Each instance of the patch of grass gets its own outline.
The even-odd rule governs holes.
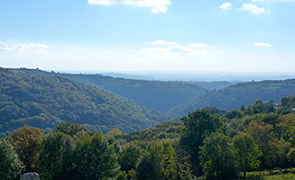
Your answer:
[[[295,168],[288,168],[286,169],[279,169],[263,171],[257,171],[249,172],[248,171],[246,180],[295,180]]]
[[[295,174],[289,173],[288,174],[276,175],[265,176],[259,177],[247,178],[247,180],[294,180],[295,178]]]

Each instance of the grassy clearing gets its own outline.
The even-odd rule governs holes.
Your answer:
[[[259,171],[249,172],[248,171],[246,180],[295,180],[295,168],[289,168],[287,169],[279,169],[268,171]],[[242,177],[241,179],[243,179]]]
[[[289,173],[288,174],[276,175],[263,176],[257,177],[247,178],[247,180],[295,180],[295,174]]]

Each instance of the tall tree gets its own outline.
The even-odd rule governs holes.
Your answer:
[[[59,180],[66,179],[65,177],[66,175],[67,177],[70,166],[69,168],[69,162],[72,149],[72,141],[70,137],[71,136],[66,135],[63,133],[59,132],[55,132],[48,135],[42,140],[40,154],[37,166],[38,171],[40,175],[41,179],[48,180]]]
[[[140,148],[133,144],[128,144],[130,145],[125,146],[122,151],[119,155],[119,160],[118,158],[119,163],[121,166],[121,170],[123,170],[127,172],[132,169],[135,169],[138,161],[142,154]]]
[[[273,126],[272,125],[263,123],[263,122],[259,123],[252,121],[251,121],[247,127],[246,125],[245,132],[248,134],[253,138],[261,151],[262,151],[263,155],[260,159],[261,159],[261,165],[263,169],[268,168],[272,168],[276,166],[279,166],[282,162],[283,151],[278,140],[275,135],[273,130]]]
[[[290,114],[282,115],[281,114],[280,118],[279,118],[281,122],[278,126],[280,127],[281,137],[286,141],[290,142],[293,145],[291,146],[295,146],[295,123],[294,118],[295,120],[295,114],[291,113]]]
[[[153,163],[150,159],[148,155],[149,154],[144,154],[142,158],[138,165],[137,164],[136,173],[136,178],[142,180],[157,180],[156,178],[159,176],[158,169],[156,169]]]
[[[203,172],[206,176],[209,179],[213,178],[222,179],[231,178],[236,176],[237,174],[237,164],[235,160],[235,157],[236,153],[232,145],[229,137],[223,134],[219,133],[213,133],[205,139],[204,144],[204,145],[200,147],[200,156],[201,164],[203,167]]]
[[[27,126],[25,124],[25,126],[16,130],[10,135],[14,142],[14,144],[16,151],[19,156],[20,160],[24,163],[25,166],[25,170],[29,172],[34,171],[35,171],[35,167],[38,157],[41,143],[41,139],[43,135],[43,130],[42,130],[38,128]]]
[[[211,133],[216,131],[223,126],[223,124],[217,115],[213,115],[208,112],[209,111],[203,110],[198,110],[190,114],[186,117],[181,118],[184,122],[184,127],[182,135],[180,140],[180,144],[184,149],[186,151],[190,154],[194,172],[196,174],[200,173],[201,167],[200,169],[200,165],[199,154],[200,148],[203,144],[204,139],[211,134]]]
[[[90,137],[89,135],[80,137],[77,142],[73,157],[75,169],[75,175],[74,179],[85,179],[92,180],[103,179],[114,178],[118,174],[119,170],[119,165],[117,162],[117,157],[114,146],[108,142],[108,139],[101,133],[96,133]]]
[[[245,133],[240,133],[233,138],[233,144],[237,152],[237,159],[239,163],[239,167],[240,169],[243,173],[244,178],[246,178],[246,173],[247,171],[259,168],[260,163],[259,158],[260,157],[262,156],[262,152],[260,151],[253,138],[249,135]]]
[[[3,180],[11,180],[15,179],[19,177],[24,167],[17,154],[14,149],[13,145],[5,138],[1,138],[0,141],[0,179]]]
[[[137,178],[137,179],[148,180],[156,180],[177,179],[176,164],[174,159],[175,153],[174,149],[172,146],[171,142],[167,141],[167,142],[154,141],[149,145],[148,150],[148,151],[143,157],[137,166],[136,174]]]

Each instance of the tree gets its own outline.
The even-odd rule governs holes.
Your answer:
[[[175,153],[174,149],[172,146],[171,142],[168,141],[166,142],[155,141],[150,144],[148,148],[148,152],[145,154],[137,166],[136,173],[136,175],[137,179],[146,180],[156,180],[177,179],[176,170],[176,164],[174,159]]]
[[[27,126],[25,124],[25,126],[16,130],[10,135],[14,142],[14,145],[17,153],[21,161],[24,163],[26,171],[30,172],[35,170],[36,161],[37,161],[39,153],[41,143],[41,139],[43,135],[43,130],[42,130],[38,128]]]
[[[239,167],[240,169],[243,173],[244,178],[246,178],[246,172],[250,170],[252,170],[258,168],[260,163],[259,158],[260,157],[262,156],[262,152],[261,152],[253,139],[250,135],[244,133],[240,133],[233,138],[233,144],[237,152],[237,159],[239,163]]]
[[[72,140],[70,136],[66,135],[63,133],[59,132],[55,132],[48,135],[42,140],[40,154],[37,166],[38,171],[40,175],[41,179],[50,180],[56,179],[55,180],[67,179],[66,176],[68,175],[71,167],[69,167],[72,151]]]
[[[89,135],[80,137],[77,141],[76,147],[74,151],[74,155],[73,157],[75,169],[75,175],[74,179],[88,179],[90,180],[114,178],[118,174],[119,170],[119,165],[117,162],[117,156],[114,149],[113,145],[109,144],[108,139],[101,133],[96,133],[90,137]]]
[[[268,168],[272,168],[276,166],[279,166],[282,162],[283,151],[281,146],[273,131],[273,127],[272,125],[263,123],[263,122],[259,123],[252,121],[251,121],[248,126],[245,127],[245,132],[251,136],[254,140],[263,154],[260,159],[261,159],[261,164],[263,169]]]
[[[242,117],[242,113],[238,110],[233,110],[231,111],[230,111],[226,113],[225,113],[224,117],[227,117],[228,119],[241,118]]]
[[[294,165],[295,163],[295,148],[291,148],[287,155],[287,157],[291,164]]]
[[[117,176],[116,179],[117,180],[128,180],[128,179],[127,175],[125,171],[120,171]]]
[[[153,163],[150,159],[148,155],[149,154],[145,154],[142,158],[138,165],[137,164],[136,173],[136,178],[142,180],[157,180],[155,179],[159,176],[158,169],[156,169]]]
[[[58,124],[53,132],[61,132],[70,136],[74,138],[75,139],[90,132],[90,131],[83,126],[78,124],[74,124],[67,122],[59,124]]]
[[[280,128],[281,133],[281,137],[286,141],[290,142],[292,145],[293,147],[295,144],[295,124],[294,120],[295,118],[295,114],[289,114],[285,115],[281,115],[279,119],[280,119],[281,123],[278,125]]]
[[[200,158],[201,164],[203,167],[203,172],[206,176],[207,179],[223,179],[235,177],[237,174],[237,164],[235,160],[235,157],[236,153],[232,145],[229,137],[223,134],[216,132],[218,133],[213,133],[204,140],[204,145],[200,147]]]
[[[189,113],[188,117],[183,117],[182,119],[184,122],[184,127],[182,135],[181,134],[180,144],[183,148],[183,149],[189,153],[191,157],[191,161],[193,166],[194,174],[198,174],[200,171],[199,150],[201,149],[199,149],[203,144],[204,139],[208,136],[213,132],[217,131],[219,129],[223,126],[223,124],[217,115],[213,115],[208,112],[209,111],[202,110],[198,110],[192,113]]]
[[[122,135],[122,132],[117,128],[113,128],[112,130],[108,131],[108,134],[112,136],[115,136]]]
[[[139,159],[142,154],[141,150],[135,145],[134,144],[130,144],[126,146],[125,146],[122,151],[119,155],[118,161],[121,166],[121,170],[125,170],[123,171],[127,172],[132,169],[135,169],[136,167],[136,165]]]
[[[245,112],[246,115],[252,115],[262,113],[271,113],[275,112],[275,108],[273,102],[274,101],[270,101],[266,103],[263,103],[263,100],[259,100],[261,99],[257,100],[256,101],[253,105],[248,106]]]
[[[11,180],[15,179],[19,177],[24,167],[17,154],[14,149],[13,145],[5,138],[1,138],[0,141],[0,179],[3,180]]]

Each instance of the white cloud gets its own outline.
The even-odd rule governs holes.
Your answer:
[[[92,5],[103,5],[107,6],[112,5],[128,5],[138,7],[145,7],[150,8],[152,9],[152,13],[163,13],[167,11],[168,10],[168,6],[171,4],[170,0],[88,0],[88,3]]]
[[[13,50],[17,51],[21,53],[46,53],[49,46],[45,44],[36,43],[22,44],[20,43],[15,45],[11,47],[9,47],[6,43],[2,42],[0,42],[0,51],[13,51]]]
[[[45,44],[35,43],[31,43],[27,44],[17,44],[15,47],[15,48],[20,49],[20,48],[25,49],[47,49],[48,47],[49,46]]]
[[[265,9],[264,8],[260,8],[256,5],[252,4],[243,4],[241,10],[246,11],[248,11],[254,14],[260,14],[265,12]]]
[[[272,45],[268,43],[260,42],[254,42],[254,46],[257,47],[272,47]]]
[[[159,40],[151,42],[152,45],[177,45],[177,43],[176,42],[172,42],[163,40]]]
[[[210,46],[208,44],[198,43],[191,43],[187,46],[192,47],[196,47],[203,48],[207,48]]]
[[[150,53],[148,54],[157,55],[171,56],[184,55],[192,55],[207,54],[210,47],[209,45],[200,43],[191,43],[187,45],[182,45],[176,42],[171,41],[157,40],[159,41],[154,41],[150,43],[151,47],[147,48],[144,48],[144,51]]]
[[[227,2],[225,4],[224,2],[221,6],[220,4],[220,8],[224,10],[228,10],[232,9],[232,7],[231,3]]]

